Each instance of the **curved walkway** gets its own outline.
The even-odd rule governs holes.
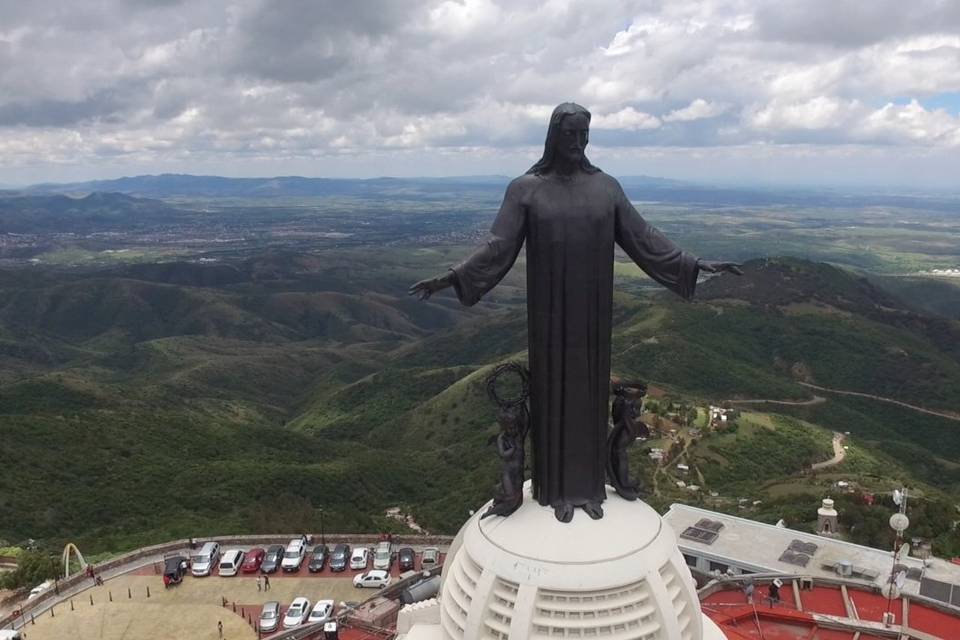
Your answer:
[[[893,404],[922,413],[960,422],[960,414],[955,413],[932,410],[921,407],[890,398],[859,392],[834,389],[803,382],[798,382],[798,384],[809,388],[836,394],[841,395],[853,396],[866,398]]]

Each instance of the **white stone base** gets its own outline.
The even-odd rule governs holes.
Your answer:
[[[579,508],[570,524],[558,523],[551,508],[542,507],[532,499],[528,481],[524,505],[510,517],[481,518],[489,504],[472,516],[459,532],[444,564],[440,603],[443,640],[582,638],[600,638],[630,640],[714,640],[724,635],[710,623],[705,627],[692,578],[677,545],[676,535],[646,503],[625,501],[608,488],[608,499],[604,504],[605,517],[595,522]]]

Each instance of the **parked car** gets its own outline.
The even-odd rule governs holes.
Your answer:
[[[252,573],[259,570],[265,555],[265,549],[257,547],[246,552],[244,560],[241,566],[241,571],[244,573]]]
[[[416,553],[411,547],[405,547],[398,550],[398,565],[400,570],[403,571],[415,570]]]
[[[382,588],[389,585],[391,581],[391,576],[387,571],[375,569],[355,576],[353,582],[354,586],[358,588]]]
[[[282,624],[284,628],[293,628],[302,624],[305,620],[310,611],[310,603],[308,599],[304,597],[297,597],[291,604],[285,613]]]
[[[242,563],[244,555],[244,551],[237,549],[226,551],[222,556],[220,562],[218,574],[223,577],[235,576],[238,572]]]
[[[165,558],[164,565],[163,581],[165,587],[167,587],[181,583],[183,576],[187,573],[189,566],[189,562],[187,558],[180,555]]]
[[[421,570],[430,570],[434,568],[439,564],[440,554],[439,549],[435,547],[429,547],[424,549],[421,558]]]
[[[351,555],[351,547],[347,544],[342,543],[336,545],[330,557],[330,569],[334,572],[342,572],[347,568]]]
[[[313,609],[308,617],[307,622],[314,623],[326,622],[331,619],[334,609],[334,600],[319,600],[314,605]]]
[[[377,569],[388,570],[391,568],[393,561],[392,551],[390,542],[384,541],[378,544],[374,552],[373,568]]]
[[[197,577],[210,575],[220,556],[220,545],[216,542],[207,542],[201,548],[199,552],[191,557],[191,571],[192,575]]]
[[[273,601],[265,603],[262,607],[259,619],[259,629],[264,632],[272,632],[277,630],[280,620],[280,606],[279,602]]]
[[[326,544],[322,544],[315,546],[311,553],[308,565],[308,571],[313,573],[322,571],[329,555],[329,550]]]
[[[259,570],[263,573],[273,573],[277,571],[283,558],[284,548],[282,545],[272,545],[267,548]]]
[[[353,549],[353,552],[350,558],[350,568],[353,570],[362,570],[367,568],[369,561],[369,549],[365,547],[358,547]]]
[[[284,572],[295,572],[299,570],[305,556],[307,547],[305,537],[293,539],[288,543],[284,553],[281,565]]]

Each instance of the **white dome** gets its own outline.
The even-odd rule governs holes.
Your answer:
[[[480,520],[487,504],[463,525],[445,561],[441,594],[441,624],[445,640],[581,638],[601,638],[629,640],[707,640],[716,637],[713,624],[705,637],[703,619],[692,578],[679,550],[674,532],[651,507],[642,502],[627,502],[608,489],[608,499],[604,504],[605,517],[596,522],[579,508],[570,524],[558,523],[551,508],[542,507],[532,499],[528,481],[524,505],[508,519],[496,516]]]

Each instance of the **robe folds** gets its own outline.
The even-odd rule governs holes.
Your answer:
[[[541,505],[600,503],[605,499],[614,252],[615,243],[651,278],[685,298],[693,297],[698,271],[696,257],[677,248],[634,209],[616,180],[600,171],[568,178],[527,174],[510,182],[487,241],[465,260],[452,268],[456,293],[462,305],[474,305],[506,275],[526,243],[530,400],[534,495]]]

